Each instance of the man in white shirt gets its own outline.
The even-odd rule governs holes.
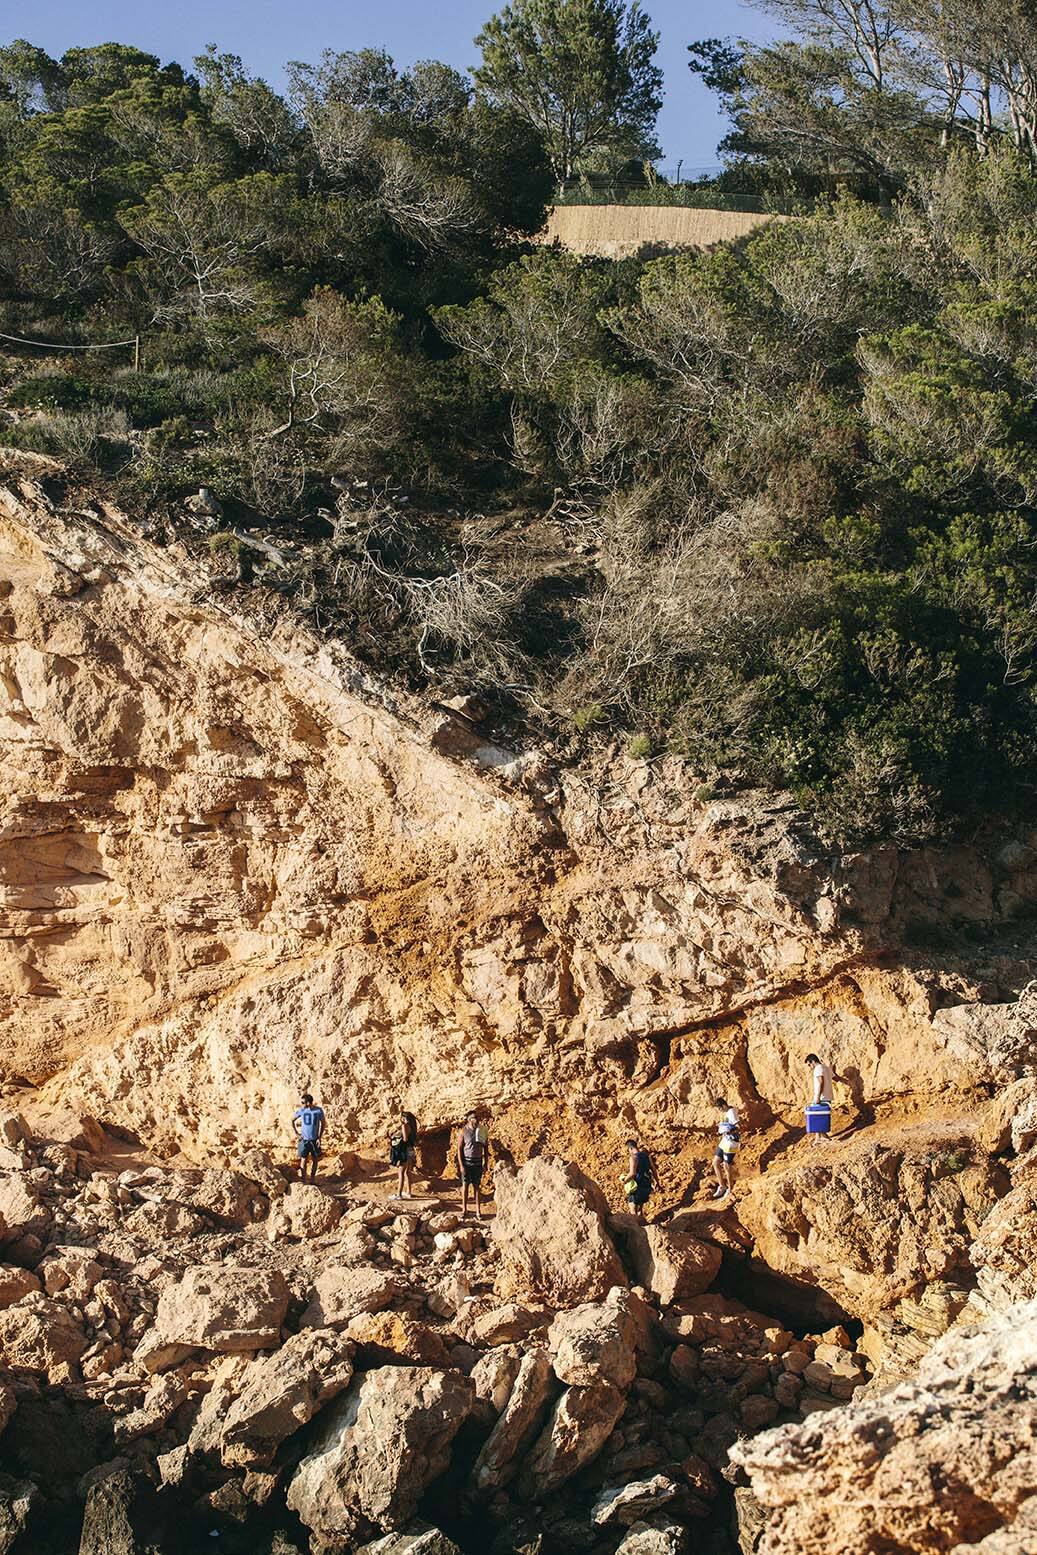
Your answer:
[[[831,1066],[816,1054],[812,1053],[807,1056],[805,1061],[811,1072],[811,1090],[807,1116],[808,1124],[807,1128],[808,1136],[813,1143],[830,1141],[831,1110],[833,1098],[833,1082],[837,1078]]]

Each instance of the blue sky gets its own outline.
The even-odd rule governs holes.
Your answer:
[[[6,0],[0,9],[5,41],[22,36],[56,54],[68,47],[117,40],[186,64],[210,42],[241,55],[249,68],[278,86],[282,64],[289,59],[315,60],[323,48],[345,49],[384,44],[401,65],[432,56],[464,68],[478,61],[472,39],[501,0],[382,0],[377,6],[352,0],[146,0]],[[682,157],[686,168],[712,164],[724,127],[712,98],[686,70],[686,43],[703,37],[731,35],[762,39],[774,31],[767,17],[737,0],[645,0],[645,7],[662,36],[659,57],[666,79],[666,99],[659,123],[667,166]]]

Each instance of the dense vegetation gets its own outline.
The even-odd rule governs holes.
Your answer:
[[[729,182],[795,192],[807,214],[767,226],[739,245],[625,261],[586,261],[523,241],[540,227],[560,156],[498,61],[495,93],[434,62],[401,72],[379,51],[326,55],[318,67],[292,66],[286,98],[213,51],[187,72],[122,45],[70,51],[57,62],[24,43],[0,51],[0,330],[83,345],[142,336],[142,370],[124,352],[54,353],[8,345],[0,438],[117,485],[121,500],[157,535],[192,534],[185,498],[206,485],[223,509],[204,541],[233,584],[286,598],[380,666],[422,683],[478,689],[533,724],[587,744],[621,735],[635,755],[680,751],[703,777],[791,787],[837,837],[914,840],[950,832],[1029,796],[1037,721],[1037,190],[1031,129],[988,63],[960,56],[953,114],[921,70],[922,5],[911,32],[914,79],[890,51],[878,83],[829,18],[827,0],[781,5],[801,35],[765,59],[712,41],[693,56],[727,98],[740,140]],[[644,19],[623,35],[614,0],[537,0],[538,10],[611,16],[617,49],[637,42],[641,86],[652,92]],[[617,75],[612,138],[599,133],[587,166],[629,153],[640,97]],[[1021,4],[1003,0],[1018,83],[1037,38]],[[834,17],[886,15],[867,4],[837,5]],[[816,133],[799,150],[790,131],[814,114]]]

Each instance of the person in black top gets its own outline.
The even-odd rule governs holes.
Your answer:
[[[650,1153],[641,1147],[636,1139],[631,1138],[626,1141],[628,1174],[623,1186],[628,1204],[633,1214],[640,1220],[644,1220],[644,1209],[653,1189],[660,1187]]]
[[[416,1145],[418,1133],[418,1127],[415,1115],[408,1111],[401,1109],[396,1130],[390,1144],[390,1163],[398,1167],[398,1189],[396,1197],[402,1199],[412,1198],[412,1175],[416,1159]]]

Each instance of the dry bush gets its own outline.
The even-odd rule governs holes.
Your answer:
[[[275,418],[266,410],[257,413],[249,419],[240,444],[241,482],[243,498],[263,514],[274,514],[290,510],[299,504],[303,496],[308,470],[305,450],[301,443],[288,437],[271,438]]]
[[[598,563],[604,587],[584,608],[585,651],[558,688],[556,704],[565,709],[600,701],[632,713],[637,685],[645,674],[663,677],[671,667],[708,655],[719,661],[734,653],[744,653],[747,642],[761,637],[797,609],[807,585],[776,589],[773,568],[757,558],[756,548],[772,527],[769,512],[751,502],[706,519],[693,515],[667,545],[652,548],[652,497],[646,495],[613,508]]]
[[[106,407],[91,407],[81,411],[48,414],[37,417],[33,424],[56,456],[75,462],[96,464],[102,462],[104,454],[112,444],[128,444],[131,430],[130,421],[124,412]]]
[[[453,571],[429,579],[381,573],[403,604],[417,632],[416,652],[423,669],[431,674],[435,652],[445,650],[451,662],[464,662],[486,680],[501,682],[513,679],[520,656],[512,641],[511,616],[521,600],[522,586],[517,580],[493,575],[486,563],[464,550]]]

